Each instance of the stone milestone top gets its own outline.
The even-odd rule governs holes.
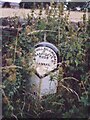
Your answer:
[[[57,47],[52,44],[48,42],[40,42],[42,43],[37,43],[39,44],[35,45],[34,55],[33,59],[35,66],[36,71],[39,77],[43,77],[47,75],[52,71],[56,70],[59,62],[59,50],[56,48]]]

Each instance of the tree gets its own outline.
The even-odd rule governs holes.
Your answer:
[[[4,2],[2,6],[2,8],[11,8],[10,2]]]

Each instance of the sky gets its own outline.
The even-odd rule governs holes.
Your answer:
[[[2,2],[14,2],[18,3],[22,1],[20,0],[0,0]]]
[[[33,2],[38,1],[43,1],[43,0],[0,0],[2,2],[13,2],[20,3],[21,1],[28,2],[35,1]],[[70,1],[77,2],[81,2],[90,1],[90,0],[66,0],[67,2]],[[46,1],[54,1],[52,0],[44,0],[44,3]],[[59,1],[57,0],[55,0],[57,1]],[[62,0],[59,0],[60,1]]]

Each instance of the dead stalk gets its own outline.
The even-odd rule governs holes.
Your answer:
[[[60,80],[63,82],[65,80],[74,80],[78,82],[79,80],[73,77],[66,77]]]
[[[14,61],[13,61],[15,64],[16,54],[17,47],[18,39],[18,34],[16,37],[15,47],[14,56]]]
[[[0,68],[1,69],[5,69],[16,68],[22,69],[22,67],[14,65],[9,66],[1,67]]]
[[[27,34],[28,35],[30,35],[41,32],[55,32],[57,31],[49,30],[35,30],[37,31],[33,31]]]
[[[62,84],[60,85],[67,90],[69,93],[71,91],[73,93],[77,96],[79,102],[80,100],[80,98],[77,92],[70,88],[68,88]]]
[[[85,91],[86,96],[88,97],[86,89],[84,84],[82,80],[81,83]]]

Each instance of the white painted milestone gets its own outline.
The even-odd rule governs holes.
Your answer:
[[[33,74],[30,81],[30,84],[32,88],[32,93],[34,93],[36,95],[42,96],[50,94],[56,93],[57,89],[58,81],[56,80],[51,81],[50,76],[51,71],[53,75],[57,75],[58,73],[58,69],[57,69],[59,61],[59,52],[57,48],[52,44],[47,42],[40,42],[42,43],[38,43],[35,47],[33,58],[33,63],[35,67],[36,70],[36,74]]]

